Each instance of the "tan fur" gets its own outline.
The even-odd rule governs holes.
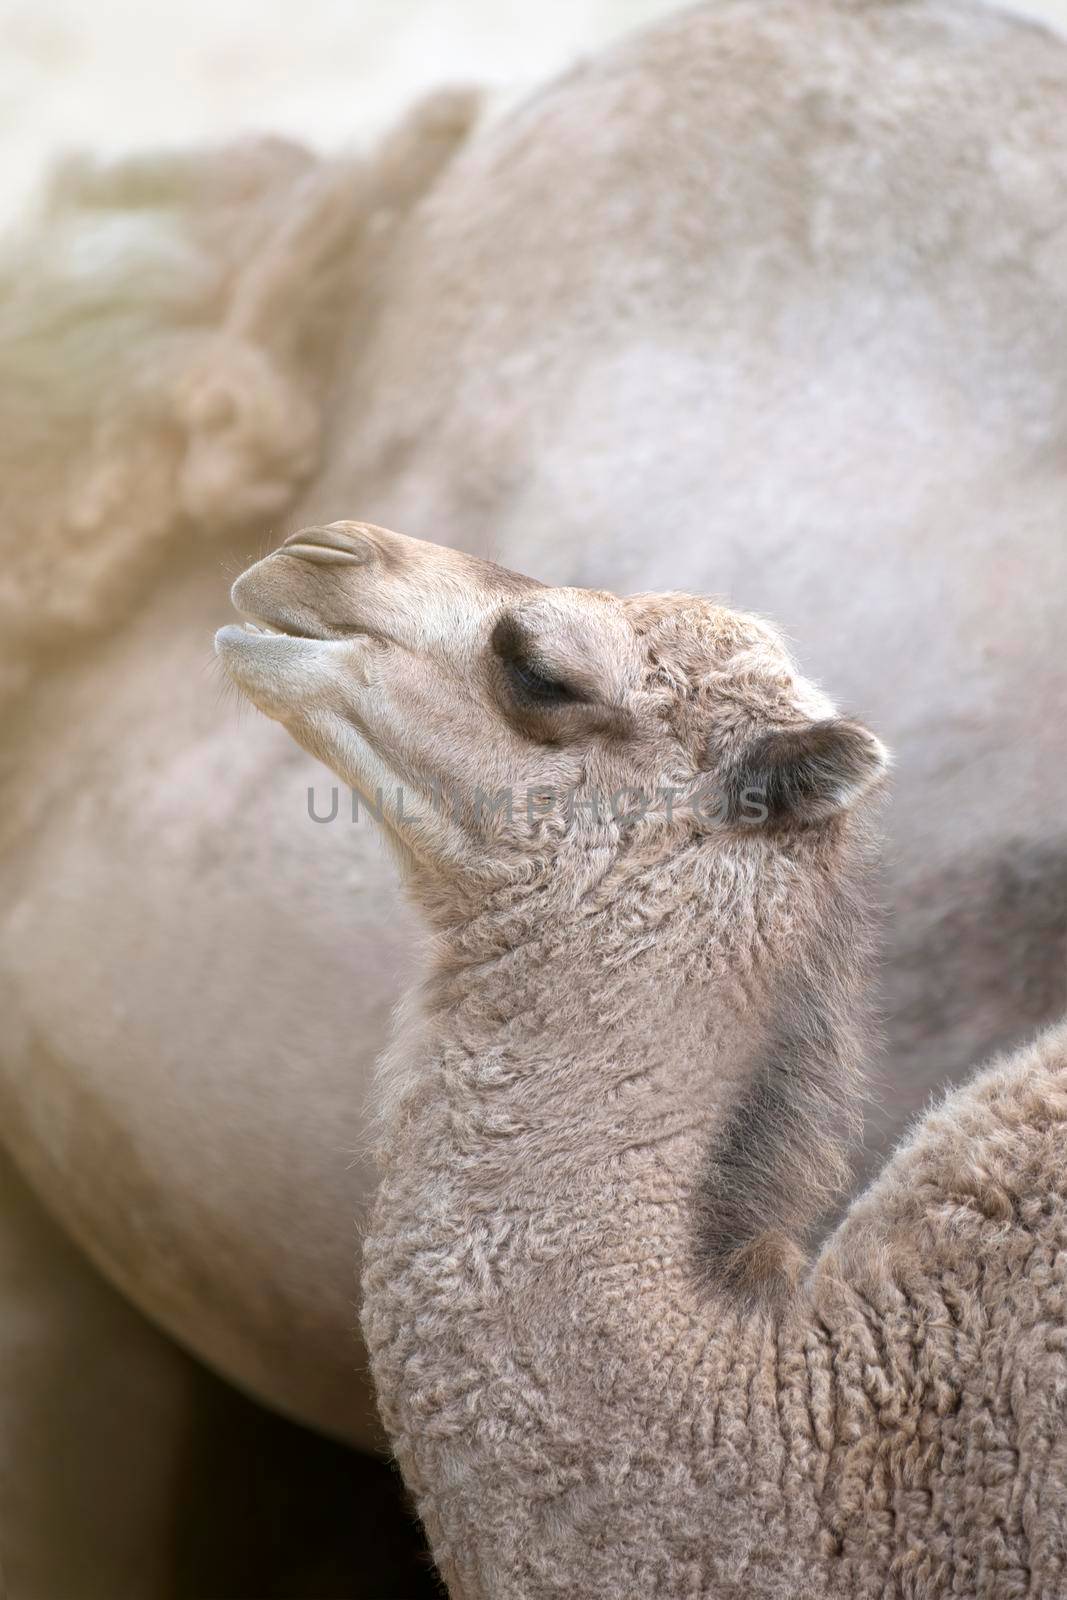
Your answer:
[[[309,823],[307,787],[328,810],[330,778],[275,727],[233,710],[204,669],[209,632],[224,619],[226,581],[285,532],[350,508],[563,583],[719,592],[782,621],[804,661],[877,726],[901,758],[888,823],[888,1049],[864,1159],[876,1164],[935,1086],[1063,1012],[1067,969],[1067,656],[1064,652],[1067,143],[1065,45],[1039,29],[962,1],[709,0],[604,53],[466,140],[459,112],[421,130],[380,176],[269,148],[123,166],[115,181],[81,173],[26,246],[13,301],[36,349],[21,391],[21,332],[3,319],[2,470],[6,644],[27,694],[6,724],[0,867],[0,1129],[23,1174],[113,1282],[202,1358],[278,1408],[356,1441],[368,1439],[372,1413],[352,1332],[352,1218],[363,1219],[372,1182],[364,1097],[417,936],[373,828]],[[241,388],[241,417],[272,407],[247,456],[173,419],[169,341],[227,364],[237,305],[268,267],[270,317],[244,326],[275,377]],[[296,482],[286,429],[304,415],[309,398],[321,460],[295,510],[262,516]],[[205,515],[174,511],[187,440],[194,458],[223,465]],[[130,487],[80,541],[67,536],[99,470]],[[340,292],[321,297],[324,336],[295,357],[287,331],[318,326],[313,287],[339,245]],[[143,204],[139,177],[160,170],[159,203]],[[318,182],[331,223],[303,201]]]
[[[382,1140],[382,1181],[365,1245],[363,1324],[384,1419],[455,1600],[627,1597],[1057,1595],[1067,1576],[1067,1306],[1059,1267],[1067,1241],[1067,1032],[1062,1028],[975,1082],[927,1120],[806,1271],[793,1226],[810,1189],[823,1199],[827,1133],[815,1118],[795,1160],[789,1142],[812,1097],[827,1110],[826,1068],[851,1061],[862,961],[861,844],[853,809],[884,769],[884,751],[804,682],[768,626],[703,601],[541,589],[487,565],[359,523],[306,530],[234,585],[238,607],[300,638],[222,630],[217,648],[241,689],[364,792],[387,779],[407,787],[412,813],[389,823],[413,893],[434,934],[430,959],[385,1061],[392,1084]],[[704,821],[654,803],[638,822],[595,811],[598,793],[730,784],[737,765],[767,774],[774,740],[792,778],[761,822]],[[572,788],[583,803],[540,826],[479,817],[475,790],[502,782]],[[748,1224],[725,1255],[707,1252],[708,1223],[752,1187]],[[532,672],[556,686],[533,734],[524,701]],[[728,1166],[721,1131],[746,1102],[758,1110]],[[457,797],[446,817],[431,804],[436,783]],[[758,1111],[769,1085],[777,1117]]]

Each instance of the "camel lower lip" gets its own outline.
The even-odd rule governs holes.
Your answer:
[[[246,619],[241,622],[227,625],[217,631],[215,640],[217,651],[229,648],[245,649],[262,645],[267,646],[283,641],[294,644],[313,643],[320,644],[341,643],[348,639],[371,639],[377,637],[365,630],[348,625],[332,634],[324,633],[315,634],[295,629],[286,629],[254,619]]]
[[[249,646],[275,644],[284,641],[291,643],[317,642],[309,636],[287,633],[279,629],[245,622],[240,624],[230,624],[218,629],[215,638],[216,650],[237,649],[247,650]]]

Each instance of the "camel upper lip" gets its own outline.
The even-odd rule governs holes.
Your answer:
[[[298,544],[294,535],[289,549],[279,549],[241,574],[231,589],[231,602],[250,637],[260,631],[308,641],[335,642],[375,632],[346,614],[350,603],[347,593],[329,583],[327,574],[319,583],[308,584],[308,566],[315,566],[315,557],[347,559],[344,550],[327,545],[317,546],[318,530],[309,530],[304,544]],[[324,602],[342,615],[323,615],[319,607]]]

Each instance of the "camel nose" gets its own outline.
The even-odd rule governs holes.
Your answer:
[[[354,522],[340,521],[326,525],[302,529],[286,538],[281,548],[282,553],[317,564],[337,564],[364,565],[374,560],[379,553],[373,536],[366,525]]]

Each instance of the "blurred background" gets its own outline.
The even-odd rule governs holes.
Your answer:
[[[231,0],[167,4],[160,0],[5,0],[0,7],[0,218],[9,218],[31,197],[50,158],[73,148],[115,154],[263,130],[303,140],[324,151],[375,137],[418,92],[452,82],[488,84],[506,99],[631,27],[678,9],[667,0],[549,0],[536,6],[490,0]],[[1012,11],[1067,27],[1067,0],[1022,0]]]
[[[666,0],[578,0],[534,6],[479,0],[289,0],[265,4],[252,0],[192,0],[191,4],[105,0],[89,5],[77,0],[6,0],[0,8],[0,217],[9,218],[33,195],[46,164],[59,152],[88,149],[108,155],[263,131],[308,142],[321,152],[370,141],[421,91],[456,82],[491,86],[504,102],[629,27],[677,9]],[[1047,10],[1065,10],[1061,0],[1051,0]]]
[[[369,141],[418,93],[453,81],[491,86],[502,103],[625,30],[678,9],[667,0],[549,0],[537,6],[481,0],[307,0],[164,3],[160,0],[5,0],[0,9],[0,220],[9,220],[33,196],[45,167],[57,154],[86,149],[109,155],[264,131],[306,141],[322,152]],[[1011,11],[1067,27],[1067,0],[1021,0]]]
[[[173,711],[164,675],[134,703],[134,687],[148,646],[131,638],[126,659],[100,646],[100,694],[90,639],[88,655],[58,660],[54,691],[49,680],[0,748],[8,770],[49,774],[19,800],[0,888],[13,908],[0,961],[0,1009],[11,995],[0,1048],[10,1049],[11,1100],[0,1103],[3,1132],[19,1166],[0,1160],[0,1592],[13,1600],[409,1600],[436,1592],[428,1563],[390,1468],[347,1447],[368,1441],[367,1425],[332,1410],[337,1390],[315,1382],[314,1328],[308,1334],[310,1377],[287,1389],[286,1370],[292,1364],[281,1336],[262,1361],[255,1333],[275,1314],[270,1292],[298,1319],[304,1288],[298,1234],[290,1249],[258,1256],[259,1227],[276,1247],[295,1203],[314,1206],[315,1196],[269,1120],[250,1128],[246,1168],[263,1179],[246,1208],[255,1225],[222,1241],[247,1252],[248,1278],[261,1266],[266,1307],[224,1304],[231,1260],[219,1249],[219,1278],[198,1282],[198,1255],[216,1214],[224,1216],[236,1188],[222,1147],[191,1178],[179,1159],[166,1169],[172,1129],[183,1129],[189,1150],[208,1145],[230,1111],[224,1083],[211,1085],[212,1052],[234,1017],[217,1008],[211,977],[227,962],[225,979],[241,1011],[251,990],[232,952],[245,925],[270,926],[268,913],[327,894],[341,874],[321,839],[296,838],[289,824],[302,802],[305,768],[295,769],[280,731],[246,721],[236,737],[230,708],[220,709],[202,663],[210,628],[223,617],[229,580],[276,526],[253,512],[227,530],[218,554],[205,540],[187,560],[181,523],[172,565],[152,595],[161,636],[186,640],[168,668],[180,680],[179,737],[190,753],[186,765],[167,766],[163,739],[151,745],[157,711]],[[0,232],[31,221],[52,163],[74,153],[108,159],[267,133],[300,142],[319,154],[366,149],[426,90],[456,84],[486,87],[499,114],[534,87],[637,26],[678,9],[670,0],[542,0],[540,5],[499,0],[0,0]],[[98,352],[72,340],[45,293],[35,299],[35,273],[61,309],[81,262],[104,286],[85,326],[103,328],[101,343],[134,349],[158,322],[165,329],[157,347],[168,355],[172,301],[179,302],[170,280],[157,285],[187,254],[197,271],[202,241],[185,210],[200,202],[195,180],[160,178],[162,222],[150,248],[129,234],[151,268],[135,291],[143,297],[128,319],[93,231],[93,208],[140,204],[135,179],[128,192],[88,181],[68,205],[74,219],[55,252],[35,246],[28,273],[17,255],[0,292],[0,428],[6,418],[19,422],[20,468],[34,487],[36,420],[51,405],[57,437],[88,435]],[[1026,856],[1026,868],[961,892],[960,925],[936,925],[924,879],[908,909],[927,944],[916,938],[915,987],[944,951],[947,971],[976,948],[974,929],[988,927],[987,900],[998,895],[1008,934],[1024,924],[1047,951],[1062,939],[1063,852]],[[647,461],[656,462],[656,440],[639,460],[633,480],[617,467],[627,463],[626,395],[643,394],[644,371],[611,374],[568,416],[574,441],[589,438],[606,415],[602,476],[617,488],[617,501],[590,493],[592,536],[562,527],[561,546],[579,551],[572,581],[615,582],[611,531],[640,499]],[[240,745],[238,776],[248,791],[263,774],[288,786],[273,824],[280,880],[274,902],[250,879],[239,884],[232,913],[213,878],[208,841],[181,837],[181,822],[198,808],[209,836],[222,794],[235,787],[229,739]],[[1063,1006],[1060,968],[1038,993],[1031,971],[1015,973],[1003,1021],[973,1023],[970,986],[1000,992],[958,972],[960,1002],[937,1021],[947,1035],[962,1017],[958,1061],[935,1059],[930,1080],[1015,1037]],[[138,1008],[147,1009],[135,959],[150,973],[168,969],[166,937],[202,929],[221,901],[221,929],[230,941],[206,941],[194,983],[153,997],[160,1003],[151,1027]],[[203,278],[187,320],[180,305],[173,324],[210,332],[216,306],[226,299],[209,275],[238,277],[226,252],[226,187],[207,188]],[[558,488],[548,451],[540,501],[533,495],[514,512],[512,565],[522,565],[523,516],[532,527],[553,525],[565,491]],[[150,875],[165,850],[185,877],[194,858],[204,883],[169,923],[157,910],[173,883]],[[115,770],[130,772],[125,808],[110,798],[91,817],[82,803],[114,740]],[[277,194],[303,193],[284,162],[251,165],[248,193],[263,179],[266,217]],[[959,473],[965,507],[996,498],[979,482],[989,438],[976,424],[972,458]],[[365,513],[339,504],[331,454],[304,516]],[[779,454],[796,453],[800,499],[806,491],[807,412],[792,432],[783,422]],[[66,748],[52,734],[81,720],[88,727],[100,706],[113,707],[113,726]],[[340,1267],[331,1352],[337,1350],[337,1328],[355,1327],[355,1284]],[[1067,0],[1030,0],[1011,9],[1067,31]],[[325,1015],[346,979],[334,949],[313,953],[329,967],[320,1010]],[[254,1003],[262,1008],[261,1032],[281,1034],[292,1008],[280,1002],[275,1024],[270,984]],[[406,505],[403,488],[369,477],[381,500],[371,500],[367,515]],[[260,342],[287,379],[291,352],[273,345],[269,297]],[[68,238],[82,241],[71,254],[71,277],[48,288],[50,270]],[[646,571],[635,558],[625,577],[632,586],[673,581],[673,569]],[[109,1232],[137,1237],[128,1260],[92,1246]],[[105,506],[122,504],[123,484],[83,475]],[[750,484],[735,489],[774,536],[774,506],[762,507]],[[297,358],[282,431],[305,394],[306,374]],[[348,1263],[354,1224],[342,1205],[336,1259]],[[983,621],[998,596],[1002,575],[990,563],[985,600],[974,603]],[[295,1146],[304,1127],[285,1105],[301,1106],[296,1075],[278,1119],[293,1125]],[[385,1025],[394,973],[383,974],[372,1025]],[[1026,472],[1031,444],[1028,398],[1019,404],[1019,432]],[[910,471],[886,467],[884,480],[903,505]],[[966,774],[969,707],[958,710],[959,768]],[[345,1344],[331,1381],[342,1385],[360,1360]],[[881,403],[882,355],[873,347],[868,387]],[[878,450],[896,422],[876,410],[871,428]],[[461,542],[465,507],[457,490],[454,525],[439,536]],[[797,563],[798,612],[817,581]],[[857,519],[880,492],[852,484]],[[104,444],[122,446],[130,415],[122,413]],[[350,1155],[338,1135],[326,1148],[342,1171]],[[19,318],[38,315],[26,350],[19,345]],[[756,579],[743,601],[774,607]],[[217,1089],[201,1125],[195,1121],[205,1087]],[[356,927],[362,949],[375,937],[374,923]],[[698,479],[681,474],[676,486],[680,502]],[[346,1020],[342,1014],[330,1045],[343,1050]],[[940,724],[915,739],[940,748]],[[116,1186],[109,1213],[109,1181],[123,1170],[129,1187]],[[197,771],[207,771],[213,787],[194,793]],[[719,582],[694,559],[695,582]],[[951,285],[937,307],[964,303]],[[936,895],[956,893],[947,867]],[[570,461],[562,447],[558,483],[566,484]],[[44,747],[60,748],[62,764],[49,767]],[[901,629],[901,660],[917,657]],[[907,466],[931,453],[921,438]],[[701,506],[689,543],[704,537]],[[283,949],[267,954],[280,969],[290,958]],[[470,496],[490,524],[494,507]],[[922,775],[921,751],[904,767]],[[1002,960],[991,934],[990,967]],[[234,1134],[241,1133],[243,1110],[234,1111]],[[426,531],[413,513],[406,531]],[[61,987],[69,1015],[52,1000]],[[946,366],[957,362],[946,335]],[[141,394],[121,361],[115,368]],[[270,1083],[286,1068],[272,1060]],[[862,298],[866,268],[856,268]],[[293,467],[292,484],[310,475]]]

